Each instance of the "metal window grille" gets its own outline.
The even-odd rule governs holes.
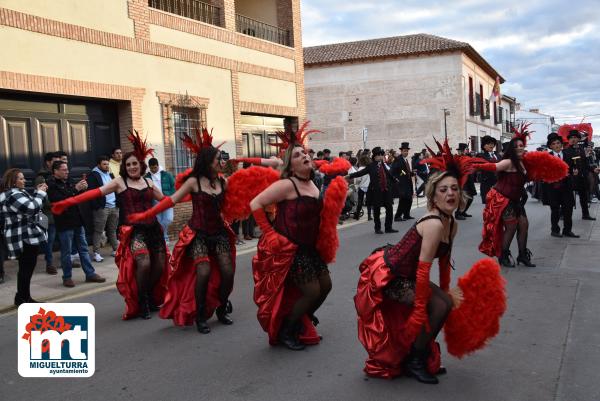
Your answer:
[[[195,119],[191,119],[187,113],[183,112],[173,112],[174,145],[173,149],[174,157],[174,169],[176,174],[184,171],[188,168],[192,167],[194,163],[195,157],[183,144],[182,138],[183,134],[186,134],[193,138],[195,138],[196,129],[201,129],[203,125],[201,120]]]

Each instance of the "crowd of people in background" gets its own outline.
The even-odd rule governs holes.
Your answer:
[[[44,254],[46,274],[56,275],[61,267],[63,286],[74,287],[71,268],[81,266],[87,282],[102,283],[105,279],[96,273],[93,263],[101,263],[109,254],[102,251],[105,243],[110,246],[110,256],[114,257],[118,247],[119,205],[113,193],[89,202],[92,214],[92,224],[86,228],[82,211],[76,207],[59,216],[53,215],[50,205],[88,190],[102,187],[121,174],[123,153],[120,148],[115,148],[110,155],[99,156],[90,173],[74,181],[70,175],[68,155],[63,151],[47,153],[44,157],[43,167],[28,186],[22,171],[13,168],[4,172],[2,182],[0,227],[4,235],[0,235],[0,283],[4,282],[3,262],[6,258],[17,259],[19,264],[18,289],[14,303],[32,302],[29,285],[39,252]],[[347,200],[339,224],[348,219],[361,220],[366,208],[367,220],[374,220],[375,233],[396,233],[392,223],[412,220],[411,209],[414,202],[425,196],[424,189],[432,170],[429,165],[420,161],[432,156],[426,148],[412,154],[409,142],[403,142],[399,149],[387,149],[380,148],[339,151],[335,157],[329,149],[307,151],[312,159],[332,161],[337,157],[347,159],[351,165],[346,177],[350,184]],[[567,188],[578,193],[583,219],[592,219],[587,206],[600,200],[599,172],[600,148],[594,148],[594,144],[574,133],[569,136],[570,147],[565,152],[577,152],[576,165],[570,165],[571,175]],[[461,209],[456,211],[456,219],[461,220],[471,217],[467,212],[472,200],[478,194],[474,183],[480,183],[479,193],[484,204],[489,190],[495,183],[495,173],[481,171],[474,175],[463,187],[471,200]],[[552,195],[552,188],[531,182],[527,188],[533,197],[541,200],[552,208],[552,235],[558,236],[557,219],[569,214]],[[174,175],[162,168],[155,157],[148,160],[149,171],[145,175],[164,196],[170,196],[176,192]],[[491,162],[501,161],[503,148],[492,137],[483,137],[481,143],[481,151],[477,152],[463,143],[457,144],[458,153],[481,157]],[[232,228],[237,237],[237,246],[257,237],[256,224],[252,216],[246,220],[233,222]],[[227,152],[222,152],[220,161],[222,174],[226,177],[241,168],[247,168],[251,165],[230,160]],[[174,221],[174,210],[170,207],[157,217],[169,245],[169,227]],[[322,195],[333,178],[316,171],[313,180]],[[547,146],[540,149],[562,156],[561,150],[549,139]],[[381,207],[386,214],[383,230],[380,220]],[[55,261],[54,249],[61,251],[59,261]],[[88,234],[91,239],[92,251],[88,249]]]

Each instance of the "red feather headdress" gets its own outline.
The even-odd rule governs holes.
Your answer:
[[[517,139],[522,140],[525,146],[530,135],[536,131],[529,131],[529,126],[532,124],[528,122],[521,122],[518,126],[513,128],[513,135],[512,139]]]
[[[181,138],[184,145],[186,147],[193,153],[197,155],[205,148],[213,147],[212,142],[213,141],[212,128],[210,134],[207,129],[204,128],[202,130],[198,129],[195,130],[196,136],[195,140],[188,135],[184,133]],[[219,149],[225,142],[222,143],[215,147],[215,148]]]
[[[425,159],[420,162],[422,164],[428,163],[432,169],[449,172],[457,178],[462,189],[469,175],[475,171],[475,165],[488,162],[485,159],[463,155],[453,155],[449,146],[447,138],[444,142],[443,145],[434,138],[434,140],[439,149],[439,154],[440,155]],[[438,152],[434,152],[429,146],[425,145],[430,153],[430,154],[434,155]]]
[[[129,134],[127,137],[132,144],[134,148],[133,152],[136,157],[140,162],[144,162],[148,156],[154,156],[154,149],[148,147],[147,143],[147,139],[142,140],[140,135],[137,130],[129,130]]]
[[[283,152],[288,149],[290,145],[294,146],[297,145],[305,147],[308,136],[315,133],[319,133],[322,131],[316,130],[306,130],[311,121],[305,121],[295,132],[289,128],[284,131],[278,131],[276,134],[281,142],[275,143],[270,143],[270,145],[274,146],[280,149],[280,152]]]

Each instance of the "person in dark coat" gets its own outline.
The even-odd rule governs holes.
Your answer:
[[[394,219],[396,221],[405,221],[413,218],[410,214],[413,198],[414,189],[413,182],[414,172],[411,166],[411,162],[408,155],[409,155],[410,147],[408,142],[402,142],[400,149],[401,153],[394,161],[391,167],[390,172],[398,182],[398,193],[399,201],[396,213]]]
[[[573,190],[577,191],[579,195],[580,204],[582,212],[582,220],[596,220],[595,218],[590,216],[588,202],[589,200],[588,187],[586,179],[590,170],[584,148],[578,145],[581,138],[579,131],[575,130],[571,130],[567,136],[569,143],[569,147],[563,151],[565,157],[565,161],[569,166],[570,172],[572,175]]]
[[[468,199],[464,209],[456,211],[455,216],[456,220],[464,220],[468,217],[472,217],[473,216],[467,213],[469,208],[473,201],[473,197],[478,194],[475,187],[475,183],[473,175],[469,175],[469,176],[463,188],[462,188],[468,197]],[[468,155],[468,145],[465,143],[459,143],[457,151],[458,155]]]
[[[383,161],[384,151],[379,147],[375,147],[372,153],[373,162],[360,171],[350,174],[345,177],[349,180],[369,174],[369,180],[368,197],[372,204],[375,228],[375,233],[382,234],[380,216],[380,208],[384,207],[386,211],[385,222],[385,233],[395,233],[399,231],[392,228],[393,212],[392,186],[396,181]]]
[[[580,237],[572,232],[572,216],[575,203],[574,195],[571,185],[571,177],[570,175],[557,182],[553,183],[543,183],[543,190],[545,202],[551,207],[551,235],[554,237],[565,237],[578,238]],[[557,133],[553,133],[548,136],[547,146],[551,149],[550,154],[564,160],[565,157],[563,149],[562,139]],[[561,214],[563,217],[564,226],[561,234],[559,223]]]
[[[481,138],[481,144],[482,152],[476,156],[491,162],[496,163],[501,160],[500,154],[494,150],[497,144],[497,140],[491,136],[487,135]],[[480,189],[480,193],[483,205],[486,203],[486,197],[488,192],[495,184],[497,180],[496,174],[494,172],[484,171],[480,171],[480,178],[481,182]]]

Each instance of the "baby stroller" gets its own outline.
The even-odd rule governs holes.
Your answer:
[[[340,218],[341,221],[345,220],[353,216],[356,211],[356,207],[358,202],[358,191],[355,185],[351,184],[348,188],[346,199]],[[363,217],[361,216],[365,213],[361,210],[359,212],[359,216]]]

